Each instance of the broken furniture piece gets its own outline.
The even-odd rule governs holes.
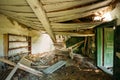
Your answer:
[[[51,74],[52,73],[63,66],[64,65],[66,64],[66,61],[60,61],[56,63],[44,70],[42,71],[46,74]]]

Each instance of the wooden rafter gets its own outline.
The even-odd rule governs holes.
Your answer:
[[[28,5],[25,0],[16,0],[18,1],[14,0],[0,0],[0,5]]]
[[[87,27],[87,28],[91,28],[92,27],[93,28],[94,26],[98,25],[104,22],[89,22],[89,23],[85,23],[84,21],[83,23],[81,22],[81,23],[51,23],[52,26],[52,28],[83,28],[83,29]],[[93,27],[92,26],[93,26]]]
[[[78,8],[73,9],[75,8],[68,10],[61,11],[55,12],[53,12],[47,13],[48,17],[52,17],[55,16],[53,17],[66,15],[73,14],[87,11],[98,8],[103,7],[109,4],[112,0],[106,0],[95,4],[90,5]]]
[[[91,10],[86,12],[73,14],[66,15],[55,17],[53,17],[49,18],[50,21],[55,22],[62,22],[75,19],[80,18],[86,17],[91,15],[95,13],[96,12],[103,10],[107,10],[111,7],[109,6],[105,6],[105,7],[94,9],[96,10]],[[81,14],[81,15],[80,16],[80,14]]]
[[[83,1],[79,0],[77,1],[63,2],[57,3],[44,5],[42,6],[45,8],[46,12],[54,11],[63,10],[75,7],[81,5],[88,4],[86,3],[91,3],[96,1],[98,0],[81,0]],[[61,5],[63,6],[60,6]]]
[[[31,27],[31,29],[38,30],[40,30],[42,26],[42,25],[37,24],[39,25],[34,24],[34,22],[22,19],[20,19],[16,16],[13,16],[5,14],[7,16],[8,16],[9,19],[12,19],[18,22],[19,23],[26,25],[26,27]]]
[[[90,36],[94,36],[96,34],[92,33],[83,33],[73,32],[75,33],[71,32],[53,32],[57,35],[67,35],[74,36],[83,37]]]
[[[24,17],[33,17],[31,18],[37,17],[34,13],[34,12],[29,13],[19,12],[15,12],[4,10],[0,9],[0,13],[1,11],[4,15],[4,13],[12,15],[18,15]]]
[[[0,5],[0,9],[5,10],[18,12],[33,12],[31,8],[28,6],[13,6],[5,5],[7,6]]]
[[[77,0],[42,0],[40,1],[44,4],[51,4],[55,3],[68,2],[72,2]],[[82,1],[86,1],[84,0],[79,0]],[[91,0],[87,0],[89,1]]]
[[[50,36],[55,43],[55,37],[52,31],[51,27],[49,23],[49,21],[42,6],[41,2],[37,0],[26,0],[32,9],[35,13],[39,20],[39,22],[40,20],[42,24],[45,29]]]

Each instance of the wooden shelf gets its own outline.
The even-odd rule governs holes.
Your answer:
[[[10,43],[19,42],[29,42],[27,41],[9,41]]]
[[[17,35],[17,34],[4,34],[4,51],[5,53],[4,54],[5,56],[15,55],[22,52],[24,54],[24,53],[29,53],[30,54],[31,53],[31,37],[30,36],[26,36],[26,35]],[[24,49],[21,48],[26,48],[25,52]],[[14,47],[14,46],[17,46],[17,47]],[[19,50],[17,50],[18,48]],[[9,46],[11,46],[9,47]],[[11,50],[13,50],[11,51]],[[12,44],[11,44],[12,43]],[[11,47],[11,48],[10,47]],[[17,50],[17,51],[16,50]]]
[[[31,46],[19,46],[21,47],[9,48],[9,50],[19,49],[22,48],[27,48]]]
[[[13,34],[9,33],[8,35],[13,36],[24,37],[29,37],[31,36],[21,35]]]

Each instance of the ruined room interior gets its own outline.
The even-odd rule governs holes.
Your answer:
[[[120,23],[120,0],[0,0],[0,80],[120,80]]]

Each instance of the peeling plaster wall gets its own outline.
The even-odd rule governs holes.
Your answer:
[[[0,56],[4,56],[4,48],[3,44],[4,46],[3,41],[3,34],[9,33],[21,35],[28,35],[28,29],[26,28],[21,27],[21,25],[20,25],[15,21],[11,21],[5,16],[1,14],[0,15]]]
[[[11,21],[8,19],[6,19],[8,18],[3,15],[0,15],[0,34],[10,33],[24,35],[28,35],[28,29],[27,28],[23,28],[15,21]]]
[[[117,25],[120,25],[120,4],[119,2],[116,6],[116,7],[111,13],[112,18],[115,19],[117,18]]]
[[[47,51],[51,51],[55,49],[53,45],[53,43],[50,37],[48,36],[50,35],[45,34],[41,34],[41,31],[29,30],[26,28],[21,27],[21,25],[20,25],[15,21],[11,21],[8,19],[7,18],[7,17],[1,14],[0,15],[0,56],[5,56],[3,55],[4,53],[4,49],[3,44],[4,46],[3,41],[3,34],[9,33],[21,35],[28,35],[32,37],[32,52],[33,54],[47,52]]]

